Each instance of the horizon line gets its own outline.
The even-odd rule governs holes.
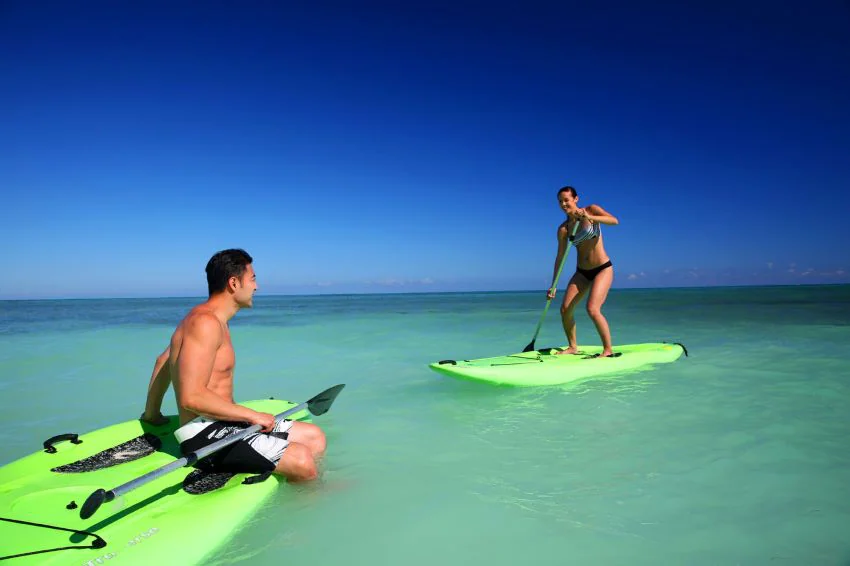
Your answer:
[[[280,293],[262,294],[257,297],[320,297],[343,296],[378,295],[439,295],[484,294],[535,293],[541,293],[540,289],[505,289],[499,290],[428,291],[372,291],[329,293],[318,292],[312,293]],[[611,292],[620,291],[673,290],[696,290],[736,288],[808,287],[831,287],[850,286],[849,282],[829,283],[824,282],[816,283],[792,283],[725,284],[705,285],[626,287],[611,288]],[[10,298],[0,297],[0,302],[43,301],[75,301],[98,300],[145,300],[168,299],[197,299],[206,300],[209,295],[187,294],[175,294],[177,295],[147,296],[123,296],[91,297],[83,296]]]

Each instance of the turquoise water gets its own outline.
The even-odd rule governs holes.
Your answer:
[[[318,563],[355,565],[482,564],[791,564],[848,566],[850,555],[850,286],[613,290],[606,309],[617,342],[675,341],[685,343],[691,356],[642,373],[586,380],[566,387],[510,389],[452,380],[428,370],[427,364],[438,359],[483,357],[520,351],[529,341],[546,300],[542,292],[520,293],[257,297],[254,310],[240,312],[231,324],[237,356],[236,395],[240,399],[274,396],[301,401],[337,382],[348,384],[330,412],[315,421],[326,428],[330,444],[321,480],[310,486],[283,486],[272,501],[220,552],[220,564]],[[162,350],[176,321],[196,301],[187,299],[0,302],[0,465],[38,449],[45,438],[59,432],[82,432],[139,415],[154,357]],[[539,347],[564,343],[554,305],[536,342]],[[589,319],[582,313],[579,320],[579,343],[599,343]],[[165,409],[175,410],[171,392]]]

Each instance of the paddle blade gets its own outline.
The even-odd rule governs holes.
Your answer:
[[[308,410],[314,415],[318,416],[323,414],[329,410],[334,401],[337,396],[345,386],[345,384],[339,384],[324,391],[307,401]]]
[[[83,519],[87,519],[95,513],[104,502],[111,501],[114,497],[111,491],[108,492],[102,489],[98,489],[90,495],[84,503],[80,511],[80,517]]]
[[[523,349],[523,353],[529,352],[534,350],[535,340],[534,339]]]

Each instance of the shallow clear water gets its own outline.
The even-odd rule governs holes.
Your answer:
[[[617,342],[677,341],[685,343],[691,356],[641,373],[592,379],[562,387],[510,389],[452,380],[428,370],[427,363],[444,358],[470,358],[518,352],[529,342],[545,303],[543,292],[519,293],[257,297],[254,310],[240,312],[231,324],[237,356],[236,397],[242,399],[272,396],[301,401],[335,383],[348,384],[331,411],[315,420],[328,431],[329,449],[321,481],[309,486],[284,486],[221,553],[219,563],[255,564],[318,561],[328,564],[511,564],[520,563],[629,564],[764,564],[849,565],[850,557],[850,286],[614,290],[605,309]],[[0,302],[0,465],[38,449],[43,439],[59,432],[83,432],[140,414],[152,365],[178,319],[196,301],[189,299]],[[563,344],[556,305],[552,306],[536,344],[540,347]],[[598,344],[591,322],[584,314],[579,319],[579,344]],[[165,409],[175,410],[170,392]]]

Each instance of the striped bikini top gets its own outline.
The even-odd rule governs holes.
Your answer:
[[[600,224],[588,221],[586,222],[581,222],[576,230],[576,233],[572,236],[570,236],[570,240],[576,245],[600,236],[601,232]]]

